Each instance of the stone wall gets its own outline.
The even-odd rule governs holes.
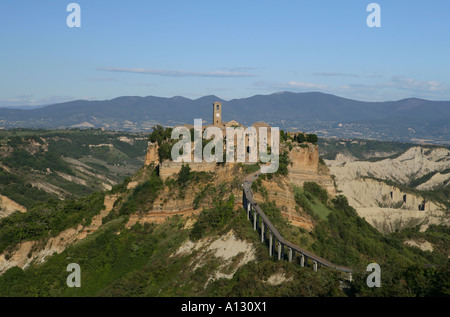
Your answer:
[[[164,181],[169,177],[175,174],[178,174],[183,164],[189,164],[191,171],[202,172],[200,171],[209,172],[214,172],[216,167],[216,163],[203,163],[205,162],[198,163],[194,162],[188,163],[179,163],[171,161],[163,161],[159,166],[159,174],[162,180]]]

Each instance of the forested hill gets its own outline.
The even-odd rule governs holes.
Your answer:
[[[258,121],[263,121],[286,130],[296,130],[315,133],[324,137],[338,137],[347,138],[352,137],[407,141],[421,140],[450,144],[450,130],[448,124],[450,116],[450,101],[432,101],[414,98],[383,102],[364,102],[316,92],[304,93],[281,92],[269,95],[256,95],[251,97],[226,101],[216,96],[205,96],[194,100],[179,96],[170,98],[126,96],[104,101],[91,101],[79,100],[27,110],[0,108],[0,126],[5,128],[20,127],[36,128],[103,127],[113,130],[130,131],[149,131],[155,125],[173,126],[183,124],[193,124],[194,118],[202,118],[207,123],[211,123],[213,101],[223,102],[223,120],[235,120],[245,125],[250,125]]]

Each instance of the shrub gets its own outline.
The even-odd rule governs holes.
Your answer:
[[[317,198],[324,204],[326,204],[328,199],[328,194],[326,190],[316,183],[314,182],[305,182],[303,186],[304,190]]]

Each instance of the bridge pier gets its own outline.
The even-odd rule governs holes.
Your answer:
[[[257,220],[256,214],[256,210],[254,210],[253,215],[254,230],[256,230]]]
[[[250,214],[251,206],[250,202],[248,202],[247,207],[247,220],[250,220]]]
[[[302,254],[301,253],[300,259],[300,263],[301,267],[304,267],[305,265],[305,256]]]
[[[256,225],[257,229],[260,229],[260,224],[261,226],[260,221],[260,217],[259,213],[256,215],[257,219],[257,227]]]
[[[261,224],[261,242],[264,243],[264,229],[265,225],[263,220]]]
[[[281,260],[282,246],[280,242],[278,242],[278,260]]]
[[[269,256],[272,257],[273,253],[273,236],[271,231],[269,229]]]
[[[292,248],[289,248],[289,252],[288,261],[291,262],[292,262],[293,256],[293,252]]]
[[[315,261],[313,261],[313,270],[316,272],[318,269],[318,263]]]

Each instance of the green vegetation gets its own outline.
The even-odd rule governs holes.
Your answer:
[[[422,232],[420,230],[420,226],[404,229],[400,232],[396,232],[389,235],[394,239],[402,241],[409,240],[423,241],[427,241],[431,243],[433,247],[433,252],[427,251],[423,251],[417,248],[416,249],[416,253],[418,253],[423,257],[427,259],[428,263],[432,263],[441,266],[445,266],[447,261],[448,254],[448,250],[450,250],[450,231],[449,227],[444,226],[440,225],[430,225],[426,231]]]
[[[231,194],[227,201],[220,200],[214,204],[214,208],[203,210],[194,226],[190,235],[191,239],[197,240],[203,237],[208,234],[210,235],[216,232],[224,227],[230,220],[233,212],[234,202],[235,199],[233,194]]]
[[[141,134],[137,134],[117,132],[104,132],[96,129],[86,130],[41,130],[20,129],[0,131],[0,144],[2,148],[0,155],[0,193],[28,208],[32,207],[35,203],[45,202],[50,199],[83,197],[105,189],[105,179],[120,183],[126,177],[130,175],[141,166],[147,147],[146,138]]]
[[[415,187],[426,182],[432,178],[434,176],[439,173],[444,175],[450,173],[450,168],[447,168],[447,169],[440,171],[434,171],[426,174],[421,177],[411,179],[409,183],[408,184],[409,187]],[[441,186],[445,186],[447,184],[441,184]]]
[[[284,151],[280,153],[279,158],[279,166],[277,172],[274,174],[278,175],[287,176],[288,174],[288,167],[291,162],[289,158],[289,153],[288,151]]]
[[[8,248],[12,248],[20,242],[39,239],[49,236],[55,236],[64,230],[81,224],[88,225],[94,215],[98,214],[103,207],[104,198],[104,194],[97,193],[83,199],[59,201],[55,200],[50,200],[46,203],[36,204],[25,213],[16,212],[9,216],[0,220],[0,254]]]
[[[49,257],[44,264],[33,264],[25,270],[15,267],[0,275],[0,296],[255,296],[450,296],[448,257],[448,227],[432,226],[424,233],[415,228],[384,236],[363,220],[341,195],[331,199],[324,188],[313,182],[306,182],[303,187],[294,188],[296,202],[311,218],[315,226],[312,232],[291,225],[274,202],[267,201],[261,179],[255,181],[251,188],[256,192],[262,193],[266,200],[261,207],[280,233],[288,240],[334,263],[354,268],[353,282],[345,294],[339,287],[343,275],[338,271],[323,269],[316,272],[285,261],[278,262],[268,257],[267,246],[261,243],[258,233],[254,231],[243,210],[234,206],[238,198],[230,192],[240,187],[240,178],[217,185],[212,184],[214,173],[193,172],[188,165],[184,165],[175,179],[169,178],[163,183],[152,165],[144,170],[147,175],[145,181],[133,189],[127,190],[128,178],[110,191],[122,194],[110,215],[102,220],[104,225],[91,235],[62,252]],[[85,198],[60,201],[54,199],[32,206],[27,213],[16,213],[0,220],[0,251],[9,254],[19,242],[39,239],[43,240],[79,224],[88,225],[93,217],[103,208],[104,194],[95,194]],[[165,186],[182,193],[194,187],[199,187],[192,206],[197,210],[207,202],[209,207],[202,210],[192,228],[188,230],[185,220],[176,215],[162,225],[148,224],[125,228],[130,213],[147,212]],[[256,259],[234,270],[244,254],[239,254],[228,264],[227,273],[234,273],[230,279],[214,277],[225,261],[210,253],[197,257],[202,250],[194,250],[182,256],[175,252],[189,239],[195,242],[203,238],[218,238],[232,230],[239,239],[251,242],[255,249]],[[365,283],[367,275],[365,268],[371,261],[380,264],[382,269],[382,288],[369,289]],[[82,269],[82,288],[68,288],[66,284],[68,263],[79,263]],[[427,252],[403,245],[404,239],[425,239],[433,244],[435,252]],[[0,183],[8,187],[16,181],[6,170],[0,170]],[[271,285],[266,281],[275,274],[282,274],[289,279],[279,285]],[[280,155],[281,176],[290,163],[286,151]],[[241,165],[239,172],[251,173],[259,169],[259,165]],[[20,138],[12,138],[11,143],[19,147],[26,141]],[[423,267],[433,263],[438,267]],[[100,170],[93,162],[92,168]]]
[[[239,163],[238,166],[242,168],[243,173],[247,174],[251,174],[258,171],[260,169],[260,165],[257,163],[249,165],[250,164],[245,164]]]
[[[309,134],[299,133],[295,135],[294,134],[293,141],[294,141],[300,144],[304,143],[305,142],[315,144],[317,144],[318,140],[319,140],[317,135],[315,134]]]
[[[256,247],[257,262],[253,261],[239,268],[231,280],[222,278],[208,281],[213,273],[223,262],[211,255],[201,266],[194,270],[196,252],[183,256],[172,256],[192,231],[182,229],[184,224],[180,217],[174,217],[162,225],[136,225],[129,229],[124,228],[125,221],[121,218],[111,222],[88,238],[83,242],[70,247],[60,254],[51,257],[43,264],[38,266],[34,265],[24,271],[15,266],[0,277],[0,296],[165,296],[337,296],[344,295],[339,290],[339,273],[327,270],[316,272],[303,269],[293,263],[275,262],[268,258],[266,250],[259,242],[258,235],[253,231],[242,210],[230,208],[233,197],[217,205],[218,216],[206,212],[204,220],[211,218],[213,222],[211,226],[207,224],[206,231],[223,233],[233,229],[239,237],[252,241]],[[67,288],[66,283],[68,263],[78,263],[82,269],[82,288]],[[280,272],[289,277],[295,277],[279,285],[271,285],[266,282],[269,277]]]
[[[185,165],[183,164],[178,175],[178,184],[180,187],[181,188],[185,188],[187,184],[191,177],[191,170],[189,166],[189,164]]]
[[[29,208],[33,205],[38,201],[44,202],[50,199],[54,198],[54,195],[48,193],[33,186],[29,183],[25,183],[22,179],[15,175],[8,172],[2,168],[0,168],[0,193],[20,204],[27,208]]]
[[[319,201],[323,204],[327,204],[328,196],[328,194],[326,190],[316,183],[314,182],[305,182],[303,186],[303,189],[308,193],[314,196],[319,199]]]
[[[351,294],[358,296],[435,296],[450,295],[448,264],[447,256],[449,243],[447,227],[433,226],[424,233],[420,233],[418,228],[405,230],[388,236],[384,236],[356,214],[344,196],[337,196],[327,204],[327,198],[317,184],[309,184],[304,188],[295,188],[295,201],[318,223],[310,234],[300,229],[289,225],[273,202],[265,202],[261,207],[280,233],[288,240],[303,247],[336,264],[354,268],[357,281],[352,287]],[[381,265],[383,271],[382,280],[382,288],[369,290],[365,284],[365,266],[373,261]],[[436,252],[427,252],[414,248],[407,247],[401,242],[407,238],[425,239],[436,244]],[[431,263],[439,266],[437,268],[424,266]],[[322,212],[317,211],[319,204]],[[431,278],[425,282],[424,278]]]
[[[385,184],[399,188],[403,192],[413,194],[418,196],[422,196],[426,200],[437,202],[442,204],[448,210],[450,210],[450,186],[443,186],[437,187],[432,190],[419,190],[408,185],[402,184],[394,181],[376,178],[377,177],[371,177],[367,176],[362,178],[377,180],[376,181],[385,183]],[[413,178],[410,182],[416,182]]]
[[[325,190],[315,183],[315,185],[308,185],[312,182],[308,182],[304,184],[303,189],[299,187],[295,186],[294,189],[294,198],[297,205],[301,207],[313,220],[317,221],[321,220],[326,220],[328,215],[330,211],[327,200],[328,200],[328,196]]]
[[[171,140],[172,128],[165,128],[159,125],[155,126],[152,132],[149,137],[149,141],[158,144],[158,154],[160,162],[171,159],[171,151],[174,144],[176,140]]]
[[[321,157],[325,159],[334,160],[337,154],[340,153],[352,155],[358,159],[375,161],[387,158],[387,157],[394,158],[400,155],[410,148],[416,145],[409,143],[385,141],[354,139],[349,140],[347,139],[328,139],[320,138],[318,142]],[[386,157],[379,157],[378,153],[386,153]]]
[[[84,240],[51,257],[42,265],[33,265],[24,271],[16,267],[10,269],[0,277],[0,296],[329,296],[436,296],[449,295],[447,259],[427,257],[417,250],[406,247],[400,242],[401,236],[385,237],[359,217],[343,196],[339,196],[330,201],[321,187],[314,183],[305,183],[305,187],[297,190],[313,208],[320,205],[329,210],[328,214],[318,219],[318,223],[312,233],[290,225],[273,202],[260,204],[264,211],[285,238],[337,264],[350,266],[356,269],[351,287],[346,294],[338,288],[343,275],[338,271],[323,269],[316,272],[285,261],[278,262],[268,257],[266,246],[260,243],[258,233],[254,231],[243,210],[234,208],[235,197],[229,194],[229,184],[222,184],[216,187],[209,184],[205,186],[203,195],[212,195],[213,206],[202,211],[192,229],[185,229],[185,224],[181,217],[173,217],[162,225],[148,224],[143,226],[138,224],[129,229],[125,228],[128,212],[111,219],[100,229]],[[221,236],[232,229],[239,238],[252,242],[256,250],[256,260],[238,268],[231,279],[222,278],[210,280],[223,262],[211,254],[197,269],[196,251],[183,255],[173,255],[188,237],[195,241],[202,238]],[[153,172],[148,180],[134,190],[120,210],[124,210],[127,202],[134,203],[137,211],[147,206],[162,185]],[[371,262],[378,262],[382,268],[382,287],[378,289],[368,289],[364,282],[366,277],[365,266]],[[79,263],[82,269],[82,288],[67,288],[66,283],[67,273],[65,269],[68,263]],[[86,207],[79,201],[67,205],[58,211],[65,210],[74,215],[74,222],[87,218]],[[274,274],[281,273],[290,279],[279,285],[270,285],[265,281]],[[448,234],[448,228],[434,227],[427,234],[429,238],[434,236],[437,242],[440,234]],[[416,266],[426,263],[430,258],[440,262],[443,268],[427,268]],[[0,228],[16,226],[17,220],[9,217],[2,221]],[[49,221],[52,233],[57,232],[68,225],[57,226],[60,221]],[[21,226],[27,223],[45,223],[42,219],[32,222],[22,219]],[[0,230],[0,242],[8,238],[4,230]],[[45,237],[43,229],[40,234],[36,232],[35,237]],[[422,233],[411,230],[410,235],[414,236]],[[75,221],[75,217],[80,211],[83,216]],[[239,260],[239,255],[230,265],[230,271],[235,262]],[[23,216],[14,213],[14,217]]]
[[[158,196],[160,191],[163,187],[163,183],[157,174],[155,170],[153,170],[148,180],[143,183],[138,185],[133,191],[133,192],[126,202],[122,205],[119,211],[119,215],[128,215],[132,213],[139,212],[144,212],[148,210]]]
[[[153,132],[149,135],[149,141],[154,143],[156,142],[160,146],[165,142],[169,141],[171,138],[172,128],[165,128],[160,125],[158,125],[153,128]]]

